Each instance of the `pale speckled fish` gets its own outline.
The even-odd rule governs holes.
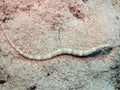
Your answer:
[[[47,54],[39,56],[35,56],[28,54],[25,53],[20,50],[21,49],[16,48],[14,44],[12,43],[7,35],[7,34],[3,28],[3,27],[1,24],[4,33],[4,37],[5,36],[7,40],[11,45],[18,53],[19,54],[28,59],[33,60],[45,60],[50,59],[56,56],[67,54],[76,56],[80,57],[83,56],[87,56],[95,52],[105,48],[112,48],[117,46],[117,45],[105,44],[94,47],[86,50],[74,50],[69,48],[65,48],[59,49]],[[119,45],[120,45],[119,43],[118,46]]]

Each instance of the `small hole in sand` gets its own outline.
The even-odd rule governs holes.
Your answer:
[[[120,17],[116,16],[116,19],[119,20],[119,18]]]
[[[47,76],[50,76],[50,73],[47,73]]]
[[[87,2],[89,0],[82,0],[83,2]]]
[[[30,87],[26,90],[35,90],[36,88],[36,86],[31,86],[33,87]]]
[[[7,81],[4,80],[0,80],[0,84],[3,84]]]

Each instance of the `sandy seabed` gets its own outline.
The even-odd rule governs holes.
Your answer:
[[[12,42],[13,42],[15,46],[24,52],[33,55],[43,55],[54,51],[60,48],[70,48],[80,50],[88,49],[95,46],[105,44],[120,44],[120,0],[0,0],[0,24],[4,25],[4,29],[7,34]],[[120,90],[120,47],[116,47],[108,53],[107,51],[103,51],[105,55],[98,54],[98,55],[91,57],[84,57],[82,58],[69,55],[64,55],[53,58],[45,61],[41,61],[29,60],[22,57],[13,49],[6,39],[3,31],[0,26],[0,90]]]

